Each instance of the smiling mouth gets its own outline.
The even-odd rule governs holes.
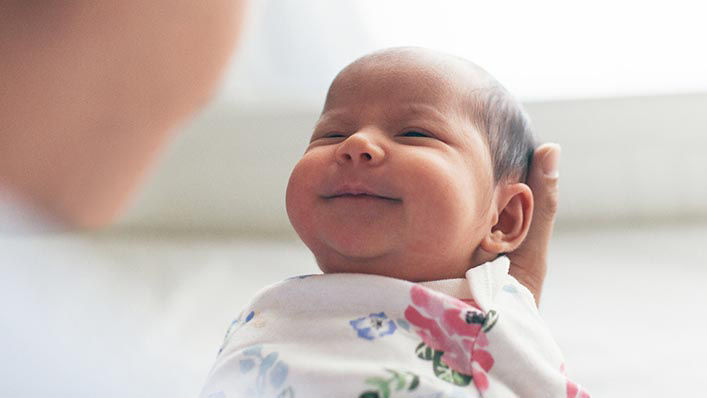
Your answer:
[[[402,199],[391,198],[367,193],[345,193],[343,194],[334,195],[328,196],[324,196],[325,199],[335,199],[339,198],[344,199],[367,200],[375,199],[391,201],[392,202],[398,202]]]

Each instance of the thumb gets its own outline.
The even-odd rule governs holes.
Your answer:
[[[534,205],[532,220],[526,239],[517,249],[508,255],[511,261],[511,268],[509,272],[522,284],[528,288],[534,296],[537,304],[539,301],[547,269],[547,253],[552,232],[559,199],[558,183],[559,179],[559,161],[561,149],[558,144],[548,143],[538,147],[534,152],[527,180],[527,184],[533,193]]]
[[[559,193],[558,189],[559,173],[559,164],[561,148],[558,144],[551,143],[547,143],[540,146],[535,150],[530,171],[528,175],[527,183],[533,192],[535,204],[533,218],[533,224],[530,228],[530,233],[537,232],[551,232],[558,205]],[[547,234],[548,241],[550,234]],[[550,231],[542,231],[548,229]]]

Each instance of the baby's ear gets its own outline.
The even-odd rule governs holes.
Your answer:
[[[486,252],[498,254],[512,252],[520,245],[528,233],[533,211],[533,196],[529,187],[523,183],[506,184],[502,183],[497,186],[495,194],[495,206],[492,210],[496,212],[495,223],[488,234],[482,239],[480,246]]]

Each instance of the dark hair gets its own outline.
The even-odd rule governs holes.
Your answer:
[[[529,117],[518,101],[502,86],[496,82],[487,86],[473,90],[471,94],[475,106],[473,118],[475,124],[486,136],[493,164],[494,178],[496,183],[509,178],[522,182],[526,180],[536,143],[535,135],[532,129]]]

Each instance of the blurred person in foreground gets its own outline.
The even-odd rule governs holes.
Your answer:
[[[109,224],[129,200],[150,166],[177,128],[207,102],[216,88],[236,42],[245,9],[243,1],[213,0],[203,3],[183,0],[171,1],[19,1],[0,1],[0,165],[0,200],[13,200],[30,212],[36,213],[57,227],[97,228]]]

